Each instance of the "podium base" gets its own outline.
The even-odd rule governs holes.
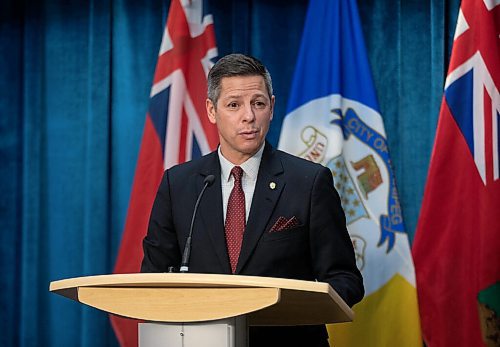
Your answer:
[[[139,323],[139,347],[197,347],[201,346],[208,347],[244,347],[248,346],[248,330],[247,321],[245,316],[239,316],[226,319],[212,321],[199,323]]]

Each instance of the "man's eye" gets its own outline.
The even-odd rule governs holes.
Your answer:
[[[239,105],[235,102],[232,102],[228,104],[228,107],[231,108],[237,108],[238,106]]]
[[[267,105],[265,103],[260,101],[256,101],[255,103],[254,101],[254,106],[258,108],[263,108]]]

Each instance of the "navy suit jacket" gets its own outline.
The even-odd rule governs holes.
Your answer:
[[[346,228],[345,217],[338,194],[334,187],[330,170],[322,166],[274,149],[267,142],[262,157],[251,207],[245,231],[236,274],[309,280],[329,283],[350,306],[361,300],[364,293],[362,278],[356,266],[352,244]],[[217,150],[201,158],[173,167],[165,172],[157,194],[151,214],[148,231],[143,243],[144,255],[141,272],[167,272],[170,266],[179,268],[181,257],[189,231],[194,205],[207,175],[215,175],[215,181],[206,190],[200,202],[192,237],[192,246],[189,271],[197,273],[231,274],[230,265],[225,239],[223,215],[220,166]],[[325,327],[295,327],[282,330],[283,334],[276,332],[276,328],[262,328],[250,330],[250,345],[263,346],[277,336],[280,346],[288,339],[292,346],[321,346],[326,340]],[[269,232],[279,217],[290,218],[296,216],[300,225],[283,231]]]

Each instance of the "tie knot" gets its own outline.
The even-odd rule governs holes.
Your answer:
[[[243,173],[243,169],[242,168],[238,166],[234,166],[232,170],[231,169],[231,174],[232,174],[235,180],[236,181],[240,181],[242,177]]]

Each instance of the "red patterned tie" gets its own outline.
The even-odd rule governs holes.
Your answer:
[[[234,178],[234,185],[228,200],[225,225],[225,230],[227,246],[231,265],[232,273],[235,273],[241,248],[245,226],[245,218],[246,214],[245,209],[245,198],[241,180],[244,171],[238,166],[236,166],[230,171]]]

